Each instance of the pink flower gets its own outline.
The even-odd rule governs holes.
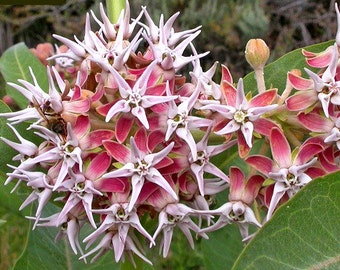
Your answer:
[[[288,78],[290,81],[293,87],[303,92],[298,92],[286,100],[287,108],[292,111],[303,110],[313,105],[315,106],[319,101],[323,109],[324,114],[329,117],[330,106],[335,105],[340,105],[340,90],[339,92],[340,83],[336,77],[338,61],[338,48],[335,43],[332,47],[332,54],[331,60],[328,65],[326,69],[321,76],[313,72],[306,68],[305,70],[311,79],[304,79],[300,77],[293,74],[288,74]]]
[[[146,92],[148,87],[148,83],[156,62],[154,61],[145,69],[143,73],[135,83],[133,87],[130,86],[115,69],[111,68],[109,70],[114,76],[118,85],[121,99],[114,103],[112,107],[109,110],[106,115],[106,121],[108,121],[120,112],[125,114],[129,112],[139,120],[143,125],[147,129],[149,129],[149,123],[147,118],[145,109],[161,103],[169,102],[177,98],[177,96],[148,95]],[[166,85],[167,89],[169,86],[167,83]]]
[[[198,211],[210,215],[218,215],[219,217],[216,223],[209,227],[202,229],[201,232],[208,232],[216,230],[234,222],[238,224],[242,237],[245,240],[248,236],[248,230],[249,224],[252,224],[261,227],[261,225],[256,218],[251,206],[257,195],[259,190],[265,179],[259,175],[253,175],[246,181],[244,175],[240,169],[236,167],[231,167],[229,175],[230,181],[229,201],[217,209],[206,211]]]
[[[203,176],[204,176],[204,172],[211,174],[229,183],[229,177],[224,174],[220,169],[210,162],[210,158],[226,150],[232,146],[237,142],[234,140],[228,143],[217,145],[212,146],[208,146],[208,141],[211,130],[211,128],[209,128],[200,142],[197,143],[197,157],[195,160],[191,155],[189,158],[191,171],[193,172],[197,181],[200,193],[203,197],[205,195],[204,184],[205,180]]]
[[[286,194],[290,198],[312,179],[306,172],[306,171],[316,163],[317,157],[314,156],[323,150],[323,145],[312,140],[309,142],[308,140],[299,148],[297,153],[293,155],[290,148],[289,144],[282,131],[275,127],[272,131],[269,139],[273,160],[272,160],[267,157],[258,155],[247,157],[246,162],[265,175],[275,181],[273,192],[267,214],[267,220],[271,217],[281,198]]]
[[[138,255],[145,261],[152,264],[150,261],[140,254],[134,243],[137,239],[133,234],[131,230],[133,228],[139,232],[153,244],[154,242],[152,238],[149,234],[143,227],[140,222],[136,209],[129,210],[129,203],[114,203],[109,208],[105,209],[92,210],[93,213],[102,214],[102,220],[101,224],[96,231],[87,236],[84,240],[87,244],[87,248],[94,243],[98,239],[100,235],[105,234],[101,242],[92,250],[83,256],[82,257],[84,258],[101,249],[99,256],[105,249],[109,249],[113,248],[116,262],[120,260],[124,251],[131,250]]]
[[[189,207],[182,203],[180,203],[172,198],[166,193],[162,189],[157,189],[149,196],[148,201],[151,205],[155,205],[156,209],[161,209],[158,215],[158,226],[153,236],[154,241],[162,231],[163,237],[161,241],[161,245],[160,250],[163,254],[163,257],[167,257],[169,252],[172,238],[174,230],[177,226],[183,233],[187,239],[191,247],[194,248],[194,243],[192,235],[190,231],[191,230],[206,239],[208,238],[206,234],[200,232],[200,227],[196,224],[195,224],[191,218],[192,215],[197,215],[193,209]]]
[[[168,70],[173,69],[177,71],[187,64],[198,58],[205,56],[209,52],[191,56],[183,56],[184,51],[187,47],[200,33],[199,27],[181,32],[174,32],[173,25],[179,13],[177,13],[170,17],[166,23],[164,23],[164,18],[162,14],[160,18],[159,26],[155,25],[145,7],[144,12],[148,25],[146,28],[147,32],[142,34],[145,40],[148,42],[152,55],[147,57],[153,60],[156,60],[164,70]]]
[[[190,149],[192,157],[195,161],[197,158],[197,148],[196,143],[192,134],[191,135],[191,130],[200,128],[209,127],[213,123],[212,120],[192,115],[192,111],[197,100],[198,96],[200,92],[200,88],[201,84],[199,82],[193,92],[189,98],[184,97],[180,104],[178,106],[174,101],[170,101],[169,104],[168,113],[167,128],[165,136],[165,140],[168,141],[174,133],[180,138],[187,143]]]
[[[131,177],[132,192],[128,209],[130,211],[134,207],[145,181],[149,181],[158,185],[168,192],[174,199],[178,198],[176,193],[166,180],[158,170],[158,166],[161,165],[162,160],[165,159],[172,149],[174,144],[173,142],[157,153],[148,153],[147,151],[143,151],[144,147],[142,144],[138,145],[132,136],[130,139],[130,150],[121,145],[112,141],[105,141],[104,146],[107,150],[115,159],[123,164],[122,167],[107,173],[103,176],[104,178]],[[144,142],[138,141],[145,144],[146,138]]]
[[[277,106],[277,104],[270,105],[276,97],[277,93],[276,89],[268,90],[254,97],[248,101],[245,96],[243,84],[243,80],[240,79],[236,89],[230,84],[225,81],[224,82],[225,87],[223,89],[224,97],[226,101],[226,104],[209,104],[201,107],[201,110],[210,110],[218,112],[226,119],[227,123],[225,126],[214,132],[219,135],[231,134],[238,131],[239,143],[244,146],[242,140],[245,140],[246,147],[251,148],[252,146],[252,140],[254,129],[257,130],[257,122],[264,113],[274,110]],[[242,136],[241,141],[240,136]]]

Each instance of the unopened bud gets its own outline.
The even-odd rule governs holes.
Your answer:
[[[256,69],[263,68],[269,57],[270,53],[269,47],[267,45],[264,40],[260,39],[250,39],[246,45],[245,55],[247,62],[251,65],[253,69]]]

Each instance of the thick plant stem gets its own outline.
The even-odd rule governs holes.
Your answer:
[[[124,0],[106,0],[106,4],[108,17],[110,19],[111,23],[116,23],[118,19],[121,12],[121,10],[125,9],[126,5],[126,1]]]

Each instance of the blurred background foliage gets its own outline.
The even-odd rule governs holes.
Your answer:
[[[271,49],[271,60],[276,59],[285,53],[294,49],[334,38],[336,31],[336,21],[334,7],[335,0],[243,0],[170,0],[166,1],[160,0],[134,0],[130,2],[133,17],[138,14],[142,5],[146,6],[156,23],[161,13],[167,18],[177,11],[181,12],[175,27],[179,29],[187,29],[202,25],[202,34],[194,41],[198,52],[210,51],[209,55],[202,60],[203,67],[208,68],[216,60],[228,66],[236,77],[244,76],[250,70],[244,58],[244,50],[246,42],[251,38],[263,38]],[[99,0],[68,0],[65,5],[59,6],[28,5],[22,6],[0,6],[0,55],[8,47],[18,42],[24,41],[28,47],[35,47],[38,43],[47,42],[56,43],[50,34],[54,32],[72,39],[74,34],[81,39],[83,35],[84,15],[87,10],[91,9],[98,14],[98,8]]]
[[[243,77],[250,69],[244,58],[244,49],[247,42],[250,38],[264,38],[271,50],[271,61],[294,49],[335,38],[337,26],[333,0],[208,0],[130,0],[132,17],[137,16],[142,5],[148,7],[148,11],[157,25],[159,16],[162,12],[166,19],[174,13],[180,10],[181,14],[177,19],[175,27],[181,30],[193,28],[202,24],[202,32],[194,42],[198,52],[210,51],[210,54],[200,61],[206,70],[217,60],[230,68],[235,78]],[[91,9],[98,15],[99,0],[68,0],[63,6],[44,6],[30,5],[20,6],[0,5],[0,55],[12,45],[24,41],[29,48],[35,47],[40,43],[49,42],[56,43],[51,34],[55,33],[73,39],[73,34],[82,39],[86,11]],[[6,209],[0,208],[0,220],[7,220],[0,227],[0,269],[9,269],[20,254],[22,248],[22,240],[29,229],[25,221],[8,216]],[[188,246],[181,234],[175,234],[171,253],[168,259],[158,262],[157,269],[201,269],[202,256],[199,245],[189,257],[183,259],[183,250],[187,250]],[[3,84],[0,79],[0,97],[4,90]]]

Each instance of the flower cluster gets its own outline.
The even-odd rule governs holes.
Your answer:
[[[162,15],[158,23],[154,22],[144,6],[136,19],[131,19],[128,1],[117,22],[111,23],[100,4],[100,19],[93,13],[87,14],[84,38],[71,40],[58,35],[53,36],[64,45],[56,48],[56,52],[46,60],[49,89],[42,89],[32,71],[33,84],[24,80],[9,84],[28,99],[28,108],[0,115],[6,118],[17,139],[13,141],[1,137],[4,142],[17,151],[6,184],[14,180],[27,185],[31,192],[20,209],[36,201],[37,207],[33,217],[34,227],[53,226],[61,228],[57,238],[66,237],[74,253],[84,260],[93,255],[91,262],[111,249],[117,262],[136,255],[151,264],[143,250],[143,246],[158,246],[164,257],[168,255],[174,229],[179,228],[193,249],[194,245],[193,234],[208,239],[207,233],[233,223],[238,224],[243,240],[249,239],[248,226],[253,225],[259,227],[270,218],[279,205],[291,197],[312,179],[340,169],[337,161],[340,148],[340,84],[338,73],[339,41],[322,53],[303,51],[309,66],[319,69],[318,74],[306,68],[307,78],[302,77],[300,71],[293,70],[288,73],[286,89],[265,89],[263,69],[270,52],[263,41],[251,40],[247,46],[247,60],[254,67],[258,88],[248,90],[242,78],[235,84],[227,66],[221,65],[222,74],[220,81],[216,82],[215,75],[218,63],[214,64],[208,71],[203,71],[199,60],[208,53],[198,53],[192,42],[200,34],[200,27],[179,32],[175,31],[173,26],[179,12],[165,21]],[[237,151],[243,170],[231,162],[221,169],[213,161],[219,156],[225,158]],[[30,122],[29,129],[40,139],[35,144],[21,135],[15,127],[23,122]],[[213,210],[211,198],[225,190],[230,191],[226,201]],[[44,216],[44,208],[51,200],[61,205],[60,211],[48,217]],[[87,223],[93,231],[81,240],[80,232]],[[193,67],[187,78],[180,74],[182,67]],[[254,214],[254,201],[258,208],[266,209],[264,215]],[[98,30],[91,30],[91,16],[98,25]]]

